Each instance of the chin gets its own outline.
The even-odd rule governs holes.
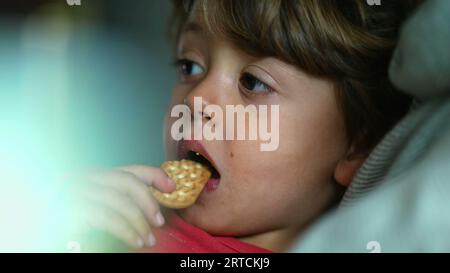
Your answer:
[[[209,215],[210,212],[206,212],[204,207],[197,207],[195,204],[193,207],[182,210],[178,212],[179,216],[183,218],[186,222],[203,230],[211,234],[216,235],[231,235],[229,227],[232,225],[227,224],[227,220],[221,214],[217,214],[219,217]]]

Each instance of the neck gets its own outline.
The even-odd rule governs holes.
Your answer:
[[[301,230],[298,228],[293,228],[289,229],[283,229],[275,230],[263,233],[261,233],[249,236],[240,237],[239,240],[251,244],[255,245],[259,247],[267,249],[274,252],[284,252],[288,250],[292,245],[295,240],[298,236]]]

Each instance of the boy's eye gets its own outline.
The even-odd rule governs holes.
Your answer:
[[[248,90],[254,93],[264,93],[271,92],[272,88],[254,76],[248,73],[245,73],[241,76],[240,81],[241,85]]]
[[[177,65],[179,69],[180,72],[185,76],[193,76],[201,74],[204,72],[204,69],[198,64],[192,61],[186,59],[182,59],[177,61]]]

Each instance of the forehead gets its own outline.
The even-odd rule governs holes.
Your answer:
[[[229,31],[229,27],[226,20],[215,18],[215,16],[219,16],[223,15],[216,9],[214,4],[204,5],[202,1],[194,1],[193,5],[188,11],[184,21],[180,27],[180,35],[187,33],[192,33],[197,35],[201,35],[206,38],[224,40],[230,40],[227,34]]]
[[[196,4],[194,4],[194,5],[188,12],[188,13],[187,17],[185,21],[182,25],[180,31],[181,34],[189,33],[190,32],[203,35],[208,34],[207,31],[208,28],[206,27],[204,15],[204,10],[201,8]]]

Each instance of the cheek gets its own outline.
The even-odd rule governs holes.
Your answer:
[[[303,218],[293,214],[298,213],[303,205],[307,200],[313,184],[311,178],[306,176],[300,162],[286,156],[286,151],[282,150],[275,152],[260,152],[258,147],[252,151],[243,147],[235,151],[233,159],[229,161],[230,171],[223,185],[227,188],[222,197],[227,200],[222,204],[230,204],[222,215],[221,221],[229,217],[234,224],[233,231],[237,233],[256,232],[261,230],[276,228],[304,220]]]
[[[287,151],[279,148],[278,150],[269,152],[260,152],[258,143],[249,144],[236,142],[233,148],[229,150],[233,151],[233,157],[228,157],[226,164],[227,168],[225,177],[226,187],[230,188],[229,192],[235,196],[239,196],[241,200],[252,200],[252,206],[261,209],[258,204],[260,201],[265,202],[270,201],[277,202],[278,197],[283,197],[295,187],[301,179],[302,175],[302,170],[301,163],[290,155]],[[260,198],[265,196],[269,198]]]
[[[280,105],[279,137],[280,141],[278,148],[274,151],[260,152],[260,142],[233,141],[226,148],[224,152],[226,159],[227,173],[229,184],[235,190],[261,196],[276,192],[278,196],[302,195],[293,192],[312,192],[330,184],[336,164],[347,148],[343,121],[335,103],[332,93],[330,91],[330,96],[325,98],[315,98],[314,103],[297,102],[290,105]],[[234,157],[227,157],[232,153]]]
[[[264,152],[259,151],[259,145],[255,145],[252,149],[248,149],[248,144],[241,147],[236,147],[233,158],[230,158],[227,164],[230,169],[228,173],[230,177],[230,183],[232,187],[246,194],[256,197],[277,195],[278,196],[283,196],[297,186],[302,179],[305,170],[302,166],[304,161],[299,159],[299,153],[302,152],[297,150],[297,153],[292,153],[292,149],[297,147],[288,147],[286,150],[281,147],[276,151]]]
[[[225,166],[225,178],[238,187],[246,186],[247,183],[242,183],[238,181],[252,181],[252,178],[259,178],[262,173],[271,168],[271,162],[275,159],[271,156],[273,152],[260,152],[260,143],[256,141],[232,141],[224,147],[224,157],[223,166]]]
[[[311,174],[315,174],[320,177],[330,177],[338,160],[344,155],[347,149],[347,144],[344,121],[335,101],[332,91],[322,96],[318,96],[295,104],[286,106],[287,110],[280,118],[280,150],[284,151],[285,156],[298,164]]]

